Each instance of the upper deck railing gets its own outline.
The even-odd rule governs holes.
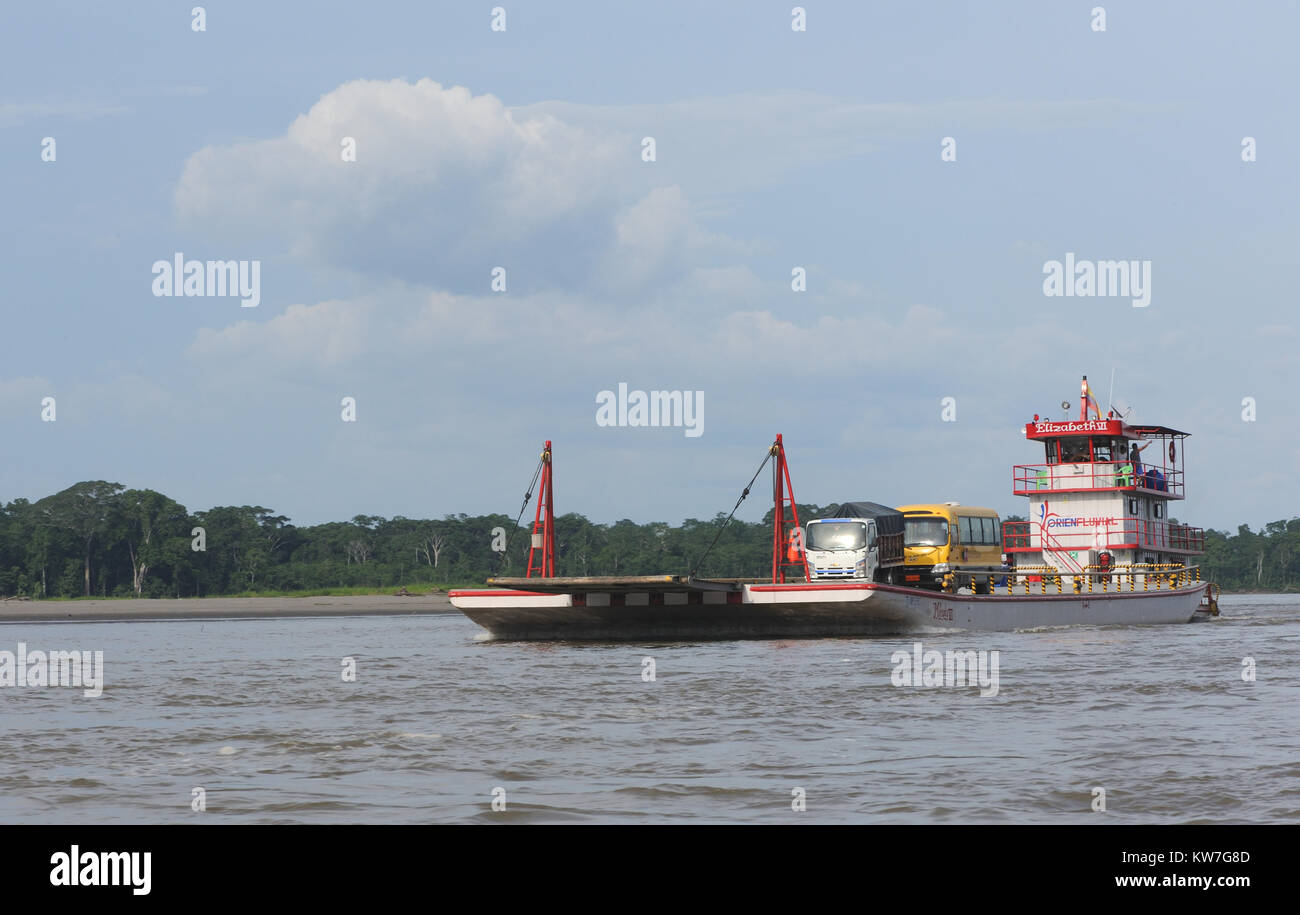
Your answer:
[[[1066,526],[1048,526],[1045,539],[1038,524],[1027,521],[1018,522],[1006,521],[1002,522],[1003,550],[1010,553],[1046,550],[1060,551],[1081,550],[1137,550],[1146,549],[1170,552],[1204,553],[1204,531],[1200,528],[1178,523],[1141,519],[1106,519],[1082,518],[1061,520],[1090,522]]]
[[[1031,495],[1044,492],[1071,492],[1105,490],[1116,490],[1153,493],[1172,499],[1184,499],[1183,470],[1137,465],[1130,461],[1017,465],[1013,469],[1013,492],[1017,495]]]

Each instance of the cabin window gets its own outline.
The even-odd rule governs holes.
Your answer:
[[[1067,438],[1060,441],[1061,463],[1086,463],[1090,461],[1089,444],[1087,438]]]
[[[909,547],[922,546],[946,546],[949,539],[948,523],[942,518],[930,517],[918,518],[906,518],[904,523],[905,529],[905,546]]]
[[[1163,504],[1159,502],[1155,502],[1152,507],[1152,513],[1154,518],[1164,518],[1164,508]]]
[[[1114,459],[1112,457],[1111,440],[1108,438],[1095,438],[1093,441],[1093,460],[1096,462],[1110,462]]]
[[[960,542],[966,545],[993,545],[999,543],[998,534],[998,520],[993,518],[974,516],[960,516]]]
[[[1057,442],[1054,440],[1050,440],[1045,443],[1046,451],[1046,463],[1051,464],[1058,463],[1058,455]]]

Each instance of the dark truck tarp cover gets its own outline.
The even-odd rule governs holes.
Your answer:
[[[904,517],[902,513],[894,509],[872,502],[847,502],[834,507],[822,514],[822,518],[854,518],[875,519],[878,533],[882,535],[902,534],[904,530]]]

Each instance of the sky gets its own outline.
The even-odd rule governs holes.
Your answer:
[[[1188,431],[1186,522],[1225,530],[1300,515],[1295,275],[1300,238],[1300,67],[1293,52],[1300,14],[1295,4],[1107,3],[1102,31],[1092,3],[806,3],[803,31],[787,2],[651,3],[508,2],[495,3],[207,3],[199,26],[191,3],[4,3],[0,23],[0,501],[40,498],[86,479],[160,490],[192,509],[261,504],[303,525],[366,515],[516,514],[545,439],[555,441],[555,507],[599,522],[704,519],[731,508],[777,432],[783,434],[799,503],[958,501],[1024,514],[1026,501],[1011,494],[1012,465],[1043,460],[1020,432],[1034,413],[1059,419],[1086,373],[1100,399],[1132,407],[1131,419]],[[1044,266],[1069,254],[1078,260],[1150,262],[1150,304],[1135,308],[1131,296],[1046,296]],[[258,263],[257,306],[230,295],[155,296],[155,263],[183,259]],[[697,428],[598,424],[597,397],[620,386],[694,397]],[[760,487],[737,516],[756,521],[771,504]]]

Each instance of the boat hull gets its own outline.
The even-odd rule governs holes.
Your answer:
[[[707,591],[699,594],[667,590],[613,595],[593,590],[551,593],[516,590],[461,590],[450,592],[451,603],[499,640],[679,640],[892,635],[934,629],[1005,631],[1069,625],[1136,625],[1189,622],[1199,617],[1206,583],[1171,590],[1082,594],[955,595],[867,582],[825,584],[739,585],[732,591]]]

